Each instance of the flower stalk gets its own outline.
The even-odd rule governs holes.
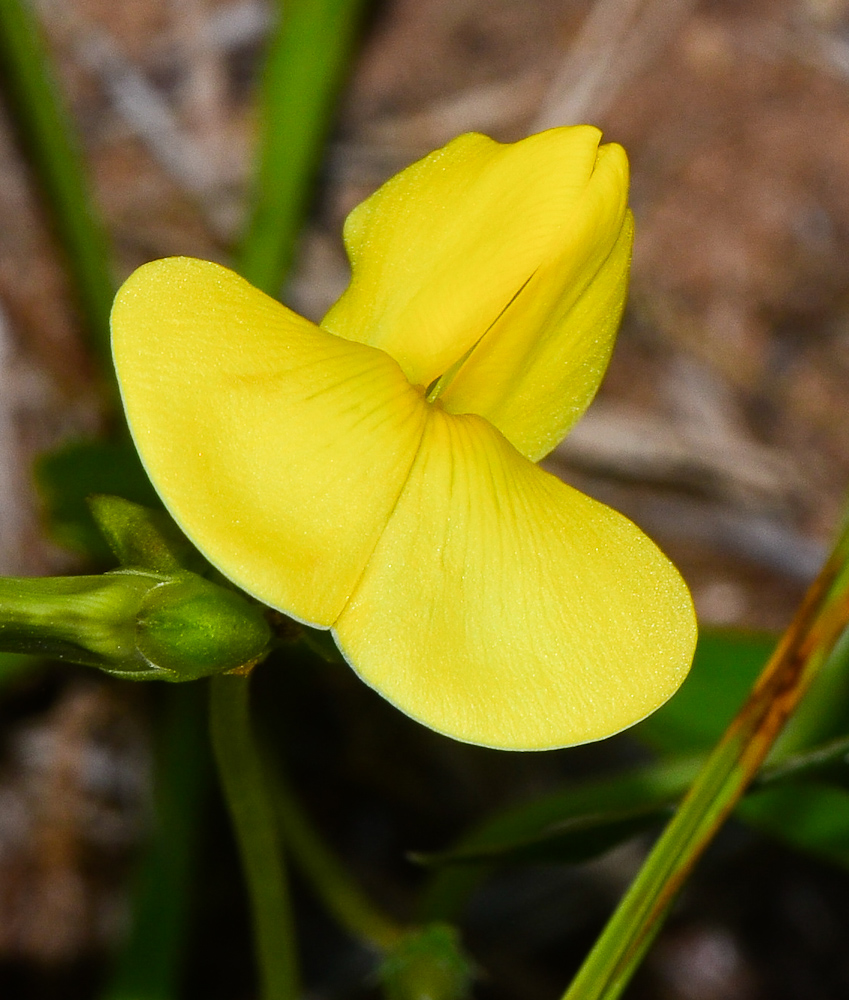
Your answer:
[[[406,932],[374,905],[349,876],[340,862],[323,842],[301,808],[294,791],[279,767],[272,774],[274,806],[282,833],[293,860],[303,872],[327,909],[347,931],[382,952],[388,952],[398,944]]]
[[[250,901],[260,985],[260,1000],[295,1000],[300,989],[294,930],[286,872],[280,850],[278,830],[267,777],[250,725],[249,676],[217,675],[210,680],[210,729],[214,754],[221,786],[233,826]]]

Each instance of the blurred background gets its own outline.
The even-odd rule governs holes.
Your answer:
[[[689,582],[703,624],[767,631],[782,629],[821,562],[845,502],[849,460],[849,2],[820,0],[386,0],[371,5],[321,169],[294,271],[281,295],[290,306],[317,320],[347,284],[340,229],[347,212],[392,173],[463,131],[480,130],[506,142],[553,125],[592,122],[629,151],[637,235],[629,310],[607,378],[588,415],[545,463],[564,479],[631,516],[671,555]],[[273,9],[259,0],[33,0],[82,143],[94,192],[114,244],[119,278],[152,258],[186,253],[227,263],[243,224],[252,160],[256,90]],[[49,667],[8,680],[0,694],[0,986],[8,997],[95,998],[128,923],[127,883],[151,820],[151,693],[76,669]],[[405,851],[441,848],[486,810],[638,758],[642,752],[625,736],[588,748],[541,755],[507,755],[453,744],[400,718],[343,669],[306,664],[283,679],[271,669],[262,679],[297,782],[322,828],[386,907],[403,918],[422,876]],[[26,575],[77,572],[84,563],[46,530],[31,464],[46,449],[102,430],[109,416],[56,246],[15,131],[0,107],[0,573]],[[668,1000],[838,999],[849,995],[849,876],[732,823],[712,849],[627,996]],[[481,966],[480,997],[557,997],[640,859],[645,844],[638,840],[580,868],[531,866],[503,873],[474,897],[464,926]],[[240,888],[221,808],[210,792],[208,835],[199,849],[209,872],[197,887],[185,997],[251,997],[253,988]],[[338,932],[298,886],[310,997],[370,996],[369,955]]]

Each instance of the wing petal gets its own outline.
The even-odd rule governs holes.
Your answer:
[[[374,549],[409,473],[422,433],[428,405],[384,352],[334,337],[279,304],[224,267],[187,258],[171,258],[144,266],[132,275],[117,295],[112,321],[114,357],[130,427],[146,469],[172,515],[195,544],[226,576],[263,602],[310,623],[329,627],[343,608]]]

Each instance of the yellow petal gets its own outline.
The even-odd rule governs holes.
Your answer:
[[[579,493],[528,462],[487,422],[476,416],[451,416],[432,406],[426,431],[408,482],[354,594],[334,628],[340,646],[359,676],[406,713],[438,731],[468,742],[509,749],[544,749],[576,744],[608,736],[646,717],[678,688],[689,668],[695,641],[695,619],[688,590],[673,566],[648,538],[624,517]]]
[[[408,475],[422,433],[427,406],[392,359],[380,351],[333,337],[293,313],[219,265],[185,258],[173,258],[148,264],[132,275],[117,295],[112,318],[114,356],[129,423],[145,467],[170,512],[199,549],[228,577],[259,599],[294,616],[319,625],[330,625],[340,612],[368,560]]]
[[[467,359],[440,398],[447,411],[457,413],[474,412],[487,418],[528,458],[536,462],[560,442],[589,405],[601,381],[613,347],[626,298],[633,234],[633,220],[625,205],[624,193],[627,189],[627,164],[618,147],[606,146],[599,149],[599,161],[585,193],[582,208],[558,258],[541,266]]]
[[[601,180],[596,178],[600,132],[589,126],[549,130],[507,146],[477,134],[462,136],[391,179],[347,217],[345,237],[353,269],[352,283],[321,324],[341,336],[385,349],[398,361],[412,383],[427,386],[454,366],[484,335],[538,270],[535,291],[562,314],[582,293],[592,272],[610,253],[624,222],[628,168],[620,147],[606,147]],[[608,353],[613,333],[606,328],[593,338],[584,334],[569,338],[571,345],[593,356],[575,359],[574,368],[590,366],[596,382]],[[513,371],[523,364],[520,354],[541,332],[548,338],[549,325],[540,331],[545,312],[523,306],[519,318],[537,325],[522,329],[507,349]],[[502,376],[497,389],[508,391]],[[473,390],[468,385],[463,405]]]

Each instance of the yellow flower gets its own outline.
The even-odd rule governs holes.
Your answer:
[[[689,668],[695,637],[694,611],[685,584],[664,555],[629,520],[567,486],[534,464],[560,440],[589,404],[606,366],[625,298],[633,225],[627,206],[627,161],[620,146],[599,146],[600,132],[586,126],[548,131],[508,146],[476,134],[462,136],[395,176],[349,215],[344,234],[353,269],[351,285],[317,327],[218,265],[182,257],[153,262],[136,271],[118,293],[113,313],[113,350],[129,423],[145,466],[172,515],[202,552],[231,580],[262,601],[306,623],[329,629],[356,673],[399,708],[434,729],[465,741],[502,748],[541,750],[607,737],[648,715],[676,690]]]

